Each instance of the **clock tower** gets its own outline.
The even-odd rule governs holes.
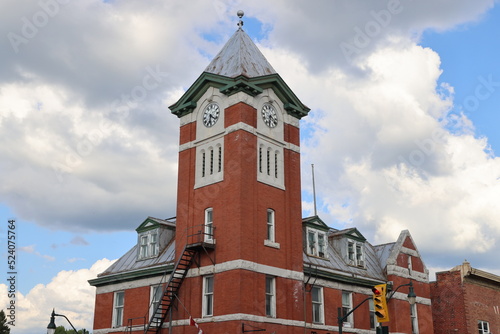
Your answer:
[[[169,108],[180,120],[180,140],[176,224],[176,257],[180,256],[187,245],[199,243],[206,246],[197,259],[198,269],[191,270],[178,295],[187,304],[196,305],[202,295],[201,308],[189,310],[193,317],[207,319],[204,330],[210,333],[210,324],[219,323],[218,332],[237,332],[232,328],[243,323],[264,327],[269,331],[287,318],[290,326],[304,320],[303,297],[303,263],[301,203],[299,121],[310,110],[300,101],[266,59],[242,28],[243,24],[240,20],[238,29],[201,75],[177,102]],[[175,318],[185,319],[186,315],[179,309]],[[220,331],[220,322],[224,322],[228,330]]]

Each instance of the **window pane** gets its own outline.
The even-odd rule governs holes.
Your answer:
[[[325,255],[325,238],[324,234],[320,233],[318,233],[318,246],[319,252],[318,254],[320,257],[324,257]]]
[[[212,306],[213,308],[213,296],[211,295],[207,295],[206,298],[206,306],[205,315],[212,315],[213,313]]]
[[[118,292],[116,295],[116,304],[117,308],[119,306],[123,306],[124,304],[124,292]]]

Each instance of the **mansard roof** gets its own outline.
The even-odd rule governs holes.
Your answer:
[[[304,266],[304,273],[312,277],[336,280],[366,286],[370,286],[387,281],[387,265],[392,265],[400,251],[408,251],[404,244],[411,246],[411,251],[419,255],[408,231],[402,231],[396,242],[379,245],[373,245],[368,242],[355,227],[339,230],[329,227],[317,216],[303,218],[304,225],[322,230],[328,235],[328,241],[325,257],[308,256],[304,250],[303,256]],[[138,260],[137,255],[139,244],[134,245],[130,250],[96,278],[89,281],[91,285],[98,286],[145,277],[160,276],[173,268],[175,260],[175,235],[160,252],[157,257]],[[349,265],[344,256],[340,253],[347,244],[334,244],[346,239],[354,239],[364,244],[363,251],[364,267]],[[137,228],[138,234],[153,225],[175,229],[175,218],[163,219],[149,217]]]
[[[100,273],[96,279],[89,280],[90,285],[95,286],[105,285],[110,282],[116,283],[122,281],[135,280],[133,279],[162,275],[169,267],[173,267],[175,259],[175,237],[167,242],[166,246],[159,250],[159,256],[138,260],[138,246],[137,242],[132,248],[109,267],[104,272]],[[167,227],[175,230],[175,218],[161,219],[160,218],[148,217],[136,230],[138,234],[156,227]]]

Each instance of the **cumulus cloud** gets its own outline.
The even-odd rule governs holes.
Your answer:
[[[77,329],[85,328],[90,331],[93,326],[93,315],[95,296],[95,288],[90,286],[87,281],[97,276],[97,274],[102,272],[114,262],[107,259],[102,259],[93,264],[90,268],[73,271],[60,271],[47,285],[39,284],[34,287],[24,296],[17,291],[15,299],[7,297],[9,288],[6,284],[0,284],[0,304],[5,311],[11,300],[15,300],[16,310],[15,332],[21,334],[29,334],[44,331],[50,319],[50,314],[53,308],[57,313],[66,315]],[[56,325],[71,328],[64,318],[56,318]]]
[[[241,8],[261,22],[265,38],[257,42],[271,63],[312,112],[303,121],[303,180],[309,180],[309,164],[314,163],[321,186],[317,188],[322,218],[335,226],[356,225],[375,242],[393,241],[401,229],[409,228],[419,246],[434,255],[450,251],[461,259],[468,250],[478,254],[498,249],[498,208],[493,200],[498,197],[498,159],[488,151],[487,139],[474,136],[474,126],[465,115],[449,114],[454,103],[452,85],[437,84],[441,72],[439,54],[418,45],[419,36],[427,29],[446,30],[478,20],[494,4],[494,0],[466,1],[355,0],[343,1],[317,1],[313,7],[302,1],[275,1],[272,6],[262,0],[250,4],[239,1],[111,1],[86,0],[67,3],[7,0],[0,4],[0,35],[10,37],[0,40],[0,134],[0,172],[5,176],[0,186],[0,201],[9,206],[18,217],[50,228],[83,231],[111,231],[132,229],[147,216],[173,216],[175,211],[179,122],[167,109],[197,77],[235,28],[235,11]],[[58,4],[50,16],[41,4]],[[310,190],[310,182],[304,181],[304,190]],[[13,34],[23,38],[13,42]],[[440,228],[447,228],[446,239]],[[31,23],[35,28],[27,35]]]

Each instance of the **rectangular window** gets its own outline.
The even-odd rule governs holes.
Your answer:
[[[146,235],[142,235],[140,238],[140,258],[145,258],[149,256],[148,251],[148,236]]]
[[[417,304],[412,304],[414,305],[410,305],[410,313],[412,329],[412,334],[418,334],[419,332],[418,325],[417,308]]]
[[[324,321],[324,316],[323,295],[323,289],[319,287],[313,287],[311,291],[312,301],[313,322],[316,323],[323,323]]]
[[[149,244],[150,252],[151,256],[157,256],[158,254],[158,243],[157,239],[158,234],[156,233],[151,233],[150,236]]]
[[[325,257],[325,235],[321,233],[318,233],[317,237],[318,239],[318,256],[321,257]]]
[[[161,299],[162,295],[162,286],[160,285],[156,285],[158,286],[152,286],[151,289],[151,295],[150,308],[150,318],[151,318],[157,307]]]
[[[326,235],[324,232],[311,229],[307,229],[307,254],[310,255],[326,258],[326,252],[327,242]]]
[[[344,317],[348,312],[350,312],[352,308],[352,293],[347,291],[342,291],[342,313]],[[352,312],[344,322],[352,324],[353,322],[353,315]]]
[[[478,321],[478,333],[481,334],[485,334],[490,333],[489,330],[489,323],[485,321]]]
[[[275,219],[274,210],[270,209],[268,209],[267,212],[267,240],[275,242]]]
[[[203,299],[202,308],[203,306],[202,314],[204,317],[213,316],[213,285],[214,277],[212,276],[205,276],[203,282]]]
[[[276,316],[275,291],[276,291],[275,286],[275,277],[270,276],[266,276],[266,306],[265,304],[266,310],[266,316],[270,317],[274,317]]]
[[[158,234],[157,229],[153,231],[145,232],[139,236],[139,255],[138,260],[157,256],[159,252],[158,238]]]
[[[115,292],[114,298],[113,317],[113,327],[121,327],[123,324],[123,318],[124,298],[124,292],[122,291],[120,292]]]
[[[311,230],[309,230],[308,232],[308,236],[307,240],[308,244],[307,250],[308,248],[308,254],[313,255],[315,255],[316,251],[316,239],[315,232]]]
[[[364,259],[363,248],[363,244],[361,243],[356,243],[352,241],[348,241],[347,250],[347,254],[348,262],[349,264],[354,266],[363,267],[365,266]]]
[[[370,328],[375,330],[378,323],[377,324],[377,319],[375,313],[374,303],[373,299],[369,299],[369,304],[370,322]]]
[[[209,208],[205,210],[205,226],[204,241],[213,241],[213,209]]]

